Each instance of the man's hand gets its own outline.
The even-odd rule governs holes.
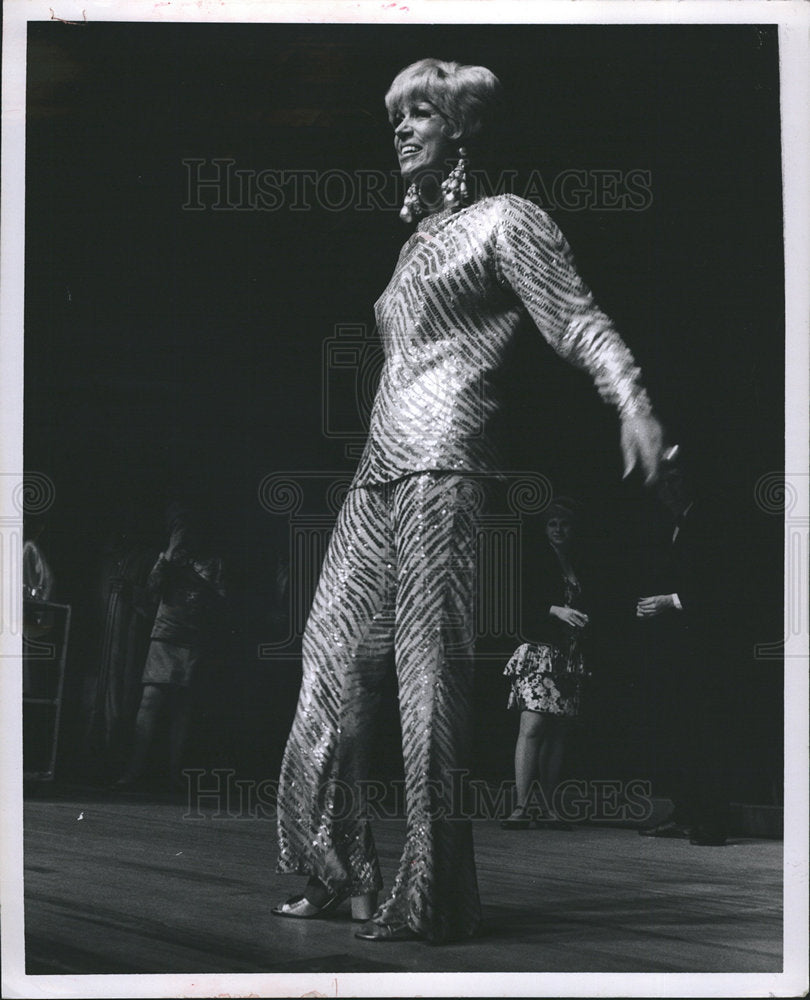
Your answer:
[[[636,617],[641,618],[645,618],[654,617],[676,608],[672,595],[657,595],[653,596],[643,597],[638,600],[636,608]]]
[[[624,460],[624,478],[628,476],[638,462],[641,466],[645,476],[645,483],[650,484],[656,480],[662,455],[663,439],[663,430],[658,420],[653,415],[627,414],[621,421],[621,447]]]

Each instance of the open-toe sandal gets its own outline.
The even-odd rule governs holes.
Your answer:
[[[307,900],[304,894],[294,896],[277,906],[272,908],[271,913],[278,916],[297,919],[315,919],[329,917],[346,898],[346,893],[333,893],[323,904],[319,906]]]
[[[377,941],[411,941],[419,939],[419,935],[406,924],[390,924],[373,921],[368,921],[355,933],[355,937],[362,940]]]

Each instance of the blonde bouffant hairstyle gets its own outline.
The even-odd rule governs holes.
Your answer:
[[[448,137],[463,144],[478,139],[482,132],[486,132],[497,111],[502,99],[501,85],[497,77],[488,68],[426,58],[407,66],[394,79],[385,97],[389,120],[393,123],[397,112],[412,101],[424,100],[432,104],[447,122],[451,130]]]

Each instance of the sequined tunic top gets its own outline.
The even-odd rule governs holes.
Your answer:
[[[367,443],[353,482],[353,487],[389,482],[416,471],[441,470],[479,473],[498,471],[498,462],[489,430],[500,405],[496,378],[515,334],[528,315],[557,354],[590,374],[602,398],[624,414],[651,410],[632,355],[577,273],[569,246],[556,224],[536,205],[512,194],[486,198],[454,213],[444,211],[424,218],[402,249],[393,276],[374,308],[385,361],[372,413]]]

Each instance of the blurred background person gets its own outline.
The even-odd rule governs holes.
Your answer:
[[[100,547],[97,588],[93,590],[96,610],[97,636],[89,643],[86,655],[95,667],[85,679],[84,703],[88,718],[86,729],[87,765],[98,781],[109,781],[112,775],[121,773],[131,751],[131,732],[142,694],[141,679],[157,603],[147,590],[146,584],[158,553],[158,546],[134,519],[124,514],[118,525],[108,530],[104,543]]]
[[[40,545],[40,541],[45,525],[44,519],[35,517],[31,518],[25,517],[25,539],[23,547],[22,562],[23,593],[25,598],[40,601],[49,601],[53,593],[54,585],[54,576]]]
[[[134,785],[142,777],[155,736],[159,720],[166,708],[170,708],[170,781],[179,784],[190,719],[190,690],[196,674],[209,653],[213,626],[225,595],[222,558],[212,553],[209,541],[192,518],[188,509],[178,504],[172,504],[166,512],[170,538],[169,547],[159,555],[147,582],[147,589],[159,602],[142,677],[143,690],[135,724],[134,748],[126,772],[115,785],[119,790]]]
[[[22,580],[24,604],[23,609],[23,628],[25,638],[33,642],[49,631],[53,624],[53,616],[49,609],[36,605],[52,600],[55,582],[54,575],[41,547],[40,541],[46,523],[42,517],[26,517],[24,524],[24,540],[22,556]],[[36,669],[27,655],[23,657],[22,673],[23,695],[32,697],[42,693]]]

